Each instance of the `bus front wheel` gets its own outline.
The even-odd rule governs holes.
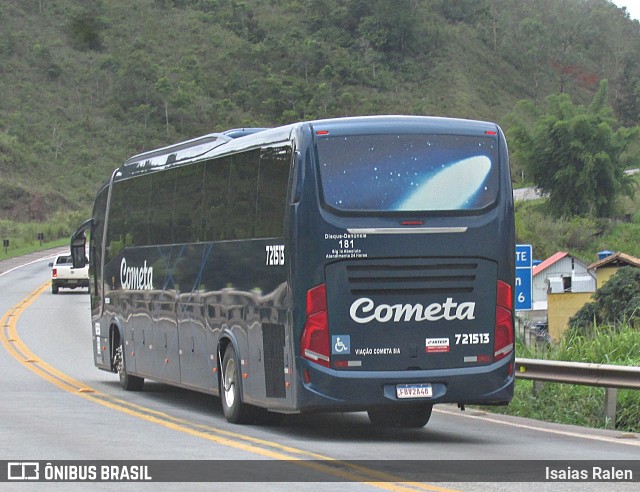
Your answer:
[[[370,420],[373,425],[381,427],[416,428],[421,428],[427,424],[431,416],[433,405],[426,403],[417,403],[415,404],[405,405],[394,407],[377,408],[368,410],[368,415]]]
[[[247,405],[242,402],[240,387],[240,378],[241,370],[233,347],[229,345],[224,354],[222,368],[222,380],[221,397],[223,412],[228,422],[239,424],[246,423],[249,419],[249,409]]]

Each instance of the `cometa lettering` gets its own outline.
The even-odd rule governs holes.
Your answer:
[[[373,300],[366,298],[360,298],[353,302],[350,308],[350,316],[355,322],[363,324],[375,321],[382,323],[391,322],[427,321],[450,320],[475,320],[475,302],[454,302],[452,298],[447,298],[444,303],[434,303],[424,306],[420,303],[414,304],[397,304],[393,305],[383,304],[376,305]]]
[[[121,262],[120,273],[120,281],[123,289],[130,290],[153,290],[153,267],[147,267],[146,259],[142,267],[128,267],[127,264],[126,258],[123,258]]]

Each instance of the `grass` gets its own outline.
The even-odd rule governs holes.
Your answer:
[[[43,241],[41,244],[38,240],[31,243],[23,244],[18,247],[10,247],[5,251],[4,247],[0,251],[0,260],[12,258],[29,254],[38,251],[65,246],[69,247],[69,238],[65,238],[52,241]]]
[[[613,428],[625,432],[640,432],[640,390],[618,390],[616,423],[604,421],[604,388],[556,383],[547,383],[534,385],[533,381],[516,379],[514,398],[508,407],[486,408],[490,411],[551,422],[599,428]],[[518,357],[527,358],[596,363],[627,366],[640,366],[640,332],[627,325],[617,329],[605,326],[595,328],[589,335],[570,333],[556,345],[550,345],[540,349],[517,343],[516,352]]]
[[[540,349],[536,347],[528,347],[518,344],[518,357],[580,362],[602,364],[608,364],[628,366],[640,366],[640,332],[627,324],[619,327],[607,326],[595,326],[588,333],[569,330],[558,344],[547,345]]]
[[[23,223],[5,219],[0,221],[0,237],[3,241],[0,246],[4,245],[4,240],[9,240],[8,248],[1,247],[0,252],[0,260],[27,254],[37,251],[62,246],[69,245],[71,235],[84,220],[84,214],[77,212],[60,212],[53,215],[51,219],[45,222],[31,222]],[[41,241],[37,239],[41,233],[45,238]]]

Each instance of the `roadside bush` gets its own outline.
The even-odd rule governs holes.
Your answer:
[[[570,326],[571,330],[588,331],[595,326],[606,324],[616,326],[627,324],[633,327],[640,327],[640,268],[628,267],[623,267],[610,278],[608,282],[593,295],[594,301],[586,304],[570,319]]]

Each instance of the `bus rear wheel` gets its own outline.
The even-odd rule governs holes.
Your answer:
[[[371,423],[376,426],[383,427],[410,428],[420,428],[426,425],[430,419],[432,413],[433,405],[426,403],[418,403],[407,405],[372,409],[368,410],[368,415]]]
[[[222,368],[221,397],[223,412],[227,420],[231,423],[239,424],[246,423],[250,420],[250,407],[242,402],[240,387],[240,377],[241,371],[236,354],[232,346],[228,346],[224,354]]]
[[[114,366],[119,376],[120,386],[127,391],[138,391],[142,390],[144,383],[144,378],[131,375],[126,372],[124,357],[124,342],[120,340],[120,343],[116,349],[114,356]]]

